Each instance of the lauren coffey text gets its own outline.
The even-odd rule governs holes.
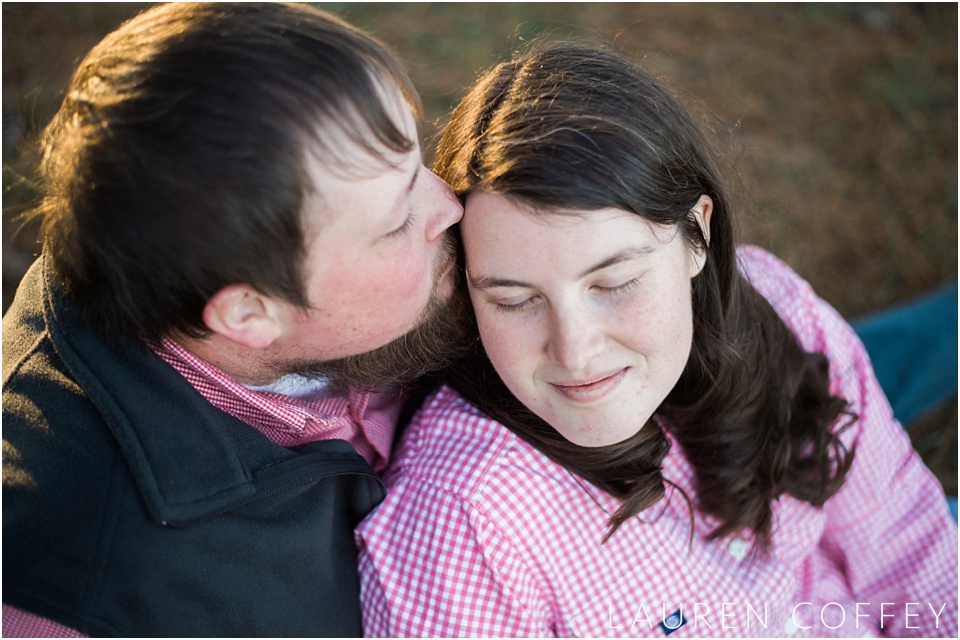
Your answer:
[[[940,629],[942,615],[947,609],[948,603],[910,602],[898,604],[888,602],[874,603],[846,603],[828,602],[821,605],[803,601],[787,607],[766,603],[747,603],[729,602],[712,606],[705,603],[694,602],[683,605],[676,603],[639,603],[631,607],[617,607],[611,602],[608,606],[607,628],[628,630],[659,627],[668,632],[683,626],[705,629],[749,630],[756,632],[766,629],[809,630],[819,627],[834,630],[842,628],[855,629],[869,628],[881,630],[894,625],[909,629]]]

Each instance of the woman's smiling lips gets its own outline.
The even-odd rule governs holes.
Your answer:
[[[603,399],[616,388],[625,377],[629,367],[620,370],[584,381],[567,381],[550,383],[553,388],[566,399],[579,404],[589,404]]]

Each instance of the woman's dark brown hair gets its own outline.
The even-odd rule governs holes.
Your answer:
[[[693,282],[694,339],[688,362],[681,378],[649,423],[632,438],[613,445],[588,449],[569,442],[515,399],[505,387],[476,340],[476,349],[449,372],[452,385],[468,399],[557,462],[623,501],[611,518],[608,536],[628,519],[655,503],[665,492],[660,468],[670,446],[658,423],[665,425],[680,443],[697,473],[697,507],[721,521],[711,535],[719,537],[746,529],[752,531],[759,553],[767,550],[773,525],[771,503],[785,493],[819,507],[840,488],[853,457],[837,435],[850,419],[845,400],[830,394],[826,356],[804,351],[773,309],[740,275],[737,264],[731,200],[711,144],[703,130],[675,98],[653,78],[623,56],[582,44],[558,43],[537,46],[492,69],[473,86],[453,114],[440,142],[435,169],[462,198],[476,191],[507,195],[549,215],[560,209],[582,211],[611,207],[629,211],[655,223],[676,226],[690,246],[707,249],[707,264]],[[704,193],[714,201],[708,244],[690,212]]]

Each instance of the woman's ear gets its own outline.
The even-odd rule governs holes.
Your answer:
[[[713,210],[713,201],[708,195],[702,195],[697,203],[691,211],[700,229],[701,233],[706,245],[709,246],[710,242],[710,222]]]
[[[245,284],[235,284],[224,287],[208,300],[203,312],[203,319],[208,328],[238,344],[253,349],[263,349],[273,343],[283,332],[282,310],[276,301]]]
[[[699,200],[690,212],[699,227],[704,244],[700,246],[692,252],[693,265],[691,278],[698,275],[702,270],[706,262],[711,237],[710,232],[710,222],[713,211],[713,202],[711,198],[705,194],[700,196]]]

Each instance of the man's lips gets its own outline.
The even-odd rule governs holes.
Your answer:
[[[581,380],[563,381],[549,383],[557,392],[565,398],[573,402],[584,404],[595,402],[602,399],[618,387],[625,377],[629,367],[609,373],[602,374]]]

